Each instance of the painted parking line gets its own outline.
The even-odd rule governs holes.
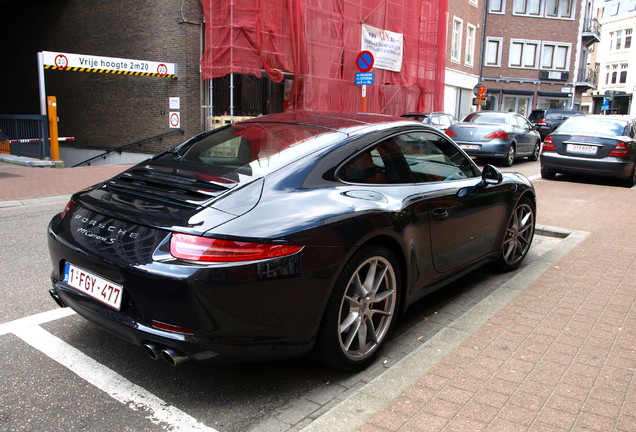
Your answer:
[[[42,328],[41,324],[73,314],[70,309],[57,309],[51,311],[35,315],[0,325],[0,336],[11,333],[18,337],[31,346],[40,351],[86,381],[134,411],[146,413],[146,417],[150,422],[163,426],[168,430],[178,432],[218,432],[214,429],[209,427],[141,387],[133,383]]]

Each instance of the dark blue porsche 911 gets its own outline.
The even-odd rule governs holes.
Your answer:
[[[533,240],[536,208],[534,186],[522,174],[502,173],[488,164],[482,172],[458,146],[436,129],[405,119],[369,114],[293,112],[266,116],[206,132],[137,165],[107,181],[75,194],[64,210],[50,222],[48,240],[53,265],[51,294],[60,306],[66,306],[105,329],[143,348],[153,359],[163,358],[174,366],[188,359],[218,361],[266,360],[311,354],[319,361],[335,368],[353,370],[365,367],[375,358],[401,313],[416,300],[484,264],[496,261],[504,271],[519,267]]]

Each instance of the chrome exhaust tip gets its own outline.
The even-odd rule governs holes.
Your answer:
[[[161,354],[162,358],[169,364],[174,367],[179,365],[189,360],[189,357],[171,348],[167,348],[163,350],[162,349]]]
[[[160,346],[150,343],[145,343],[147,344],[143,344],[143,348],[146,354],[153,360],[157,360],[160,358],[162,349]]]
[[[68,307],[55,291],[54,289],[50,289],[49,292],[49,293],[52,298],[56,303],[59,307],[64,308]]]

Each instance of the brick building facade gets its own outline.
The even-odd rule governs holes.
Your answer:
[[[5,32],[17,36],[8,48],[8,58],[12,67],[1,71],[4,85],[3,96],[0,100],[0,114],[36,114],[40,112],[39,104],[37,52],[47,51],[172,63],[177,63],[178,77],[174,79],[157,77],[51,70],[45,71],[46,94],[57,98],[60,136],[73,136],[77,147],[106,149],[133,142],[170,131],[168,115],[170,98],[179,97],[181,126],[187,137],[202,130],[199,63],[202,47],[202,11],[198,0],[166,1],[144,1],[104,0],[97,2],[86,0],[63,0],[26,2],[8,1],[0,2],[0,24]],[[183,137],[179,132],[161,139],[150,140],[134,150],[153,153],[183,141]]]
[[[484,6],[484,0],[449,0],[448,37],[446,55],[445,86],[445,110],[454,115],[460,120],[473,110],[472,100],[474,96],[473,89],[479,82],[479,75],[481,63],[481,52],[482,26]]]
[[[488,89],[488,109],[513,110],[527,116],[533,108],[580,108],[580,93],[594,85],[585,73],[587,49],[590,44],[598,40],[598,31],[591,26],[592,7],[591,1],[568,0],[564,1],[548,0],[533,1],[525,0],[490,0],[487,5],[483,71],[482,78]]]

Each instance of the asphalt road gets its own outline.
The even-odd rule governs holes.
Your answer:
[[[189,362],[176,368],[150,360],[142,350],[116,338],[87,322],[67,309],[59,309],[48,295],[50,266],[46,244],[46,227],[51,217],[62,209],[67,200],[61,199],[46,202],[0,209],[0,259],[3,264],[0,291],[2,297],[0,327],[0,349],[4,354],[0,370],[0,431],[7,431],[209,431],[231,432],[238,431],[299,430],[307,417],[319,415],[390,367],[512,277],[515,273],[501,274],[485,268],[424,299],[410,310],[376,364],[359,374],[336,372],[304,359],[276,363],[220,366]],[[557,239],[538,238],[528,258],[529,264],[558,243]],[[510,169],[530,176],[539,174],[538,163],[520,161]]]

